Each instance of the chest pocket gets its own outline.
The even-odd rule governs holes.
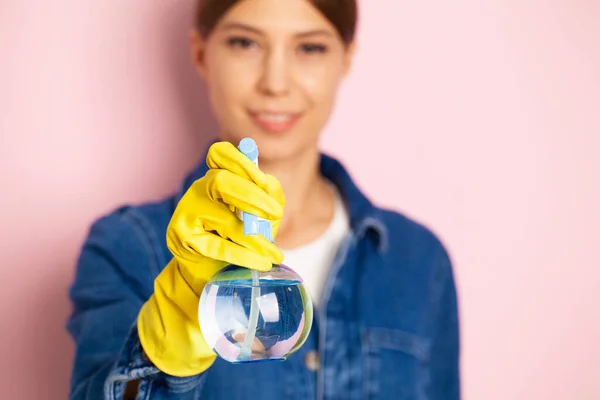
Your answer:
[[[428,341],[416,335],[399,330],[380,328],[370,328],[363,331],[362,336],[362,344],[364,368],[364,398],[370,400],[426,400],[424,389],[427,382],[427,365],[430,351]]]

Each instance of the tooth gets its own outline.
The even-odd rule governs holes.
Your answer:
[[[279,123],[285,122],[290,119],[290,115],[286,114],[274,114],[260,113],[260,118],[267,120],[272,122]]]

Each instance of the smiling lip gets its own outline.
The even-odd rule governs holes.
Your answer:
[[[275,133],[283,133],[290,130],[300,118],[300,114],[296,113],[272,112],[258,112],[250,111],[250,115],[254,123],[262,129],[268,132]]]

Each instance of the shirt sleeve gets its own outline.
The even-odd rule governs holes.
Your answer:
[[[75,352],[71,377],[70,400],[122,399],[128,381],[140,380],[137,398],[169,399],[194,389],[202,382],[203,374],[184,378],[168,376],[157,369],[145,356],[139,340],[136,321],[140,308],[152,293],[154,275],[152,271],[158,271],[157,260],[151,245],[144,237],[144,231],[124,209],[97,220],[92,226],[85,240],[78,259],[74,280],[69,293],[73,309],[67,323],[67,330],[74,340]]]
[[[459,320],[457,294],[451,261],[445,249],[440,247],[436,264],[437,272],[433,283],[434,287],[433,293],[437,294],[434,299],[433,312],[431,359],[431,400],[460,400],[460,375],[459,358],[460,350],[459,327]]]

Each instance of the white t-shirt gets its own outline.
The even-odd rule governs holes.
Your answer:
[[[334,185],[331,185],[334,192],[334,216],[329,226],[322,235],[313,241],[300,247],[288,250],[282,249],[284,256],[284,264],[290,267],[301,276],[315,306],[320,305],[323,288],[338,249],[343,240],[350,231],[349,216],[337,189]]]

